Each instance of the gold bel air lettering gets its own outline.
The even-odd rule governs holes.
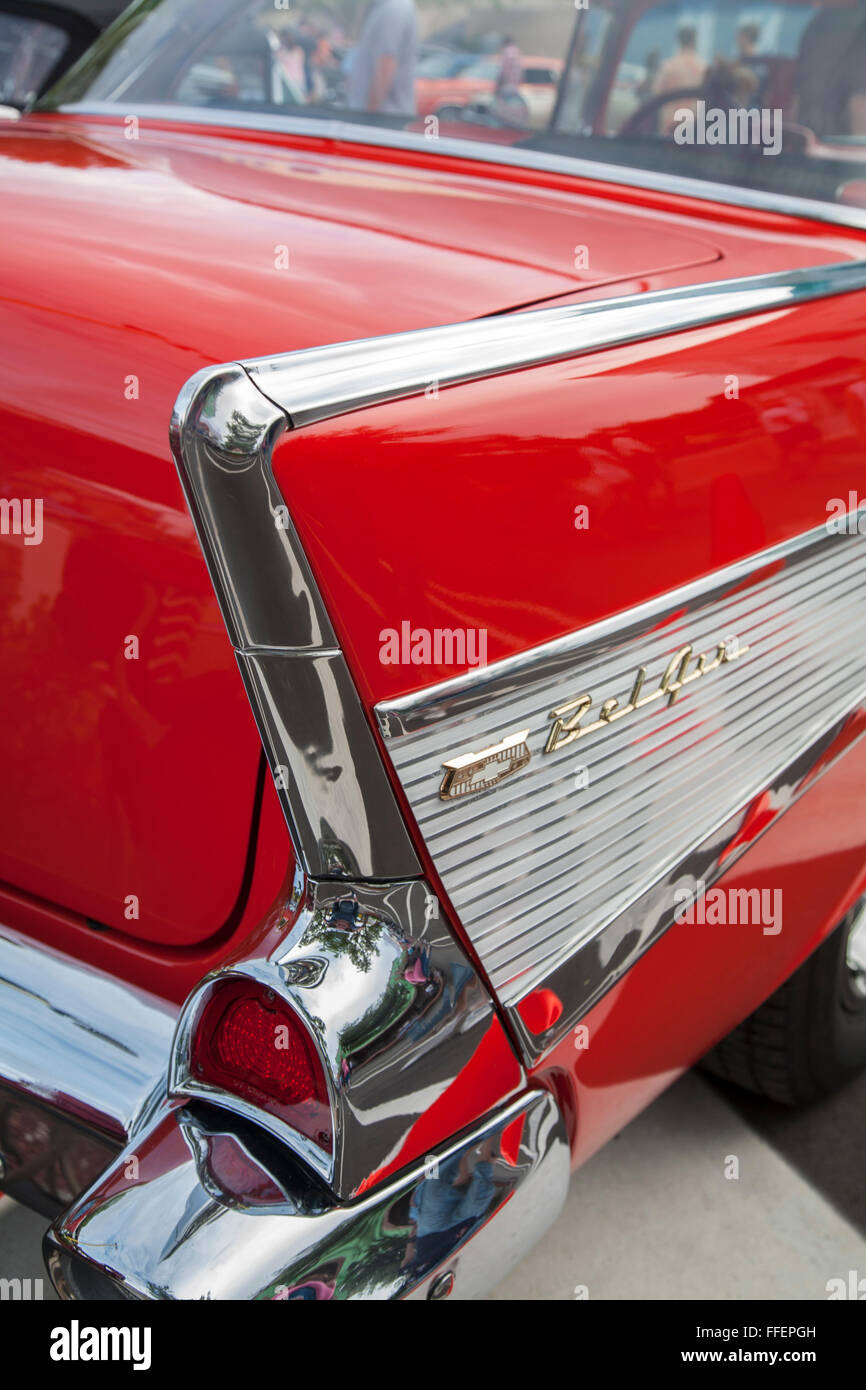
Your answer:
[[[693,667],[694,649],[691,643],[681,647],[671,658],[655,689],[643,695],[648,670],[644,667],[639,668],[630,697],[622,706],[617,698],[606,699],[600,705],[597,718],[588,725],[582,722],[595,703],[593,694],[584,694],[553,709],[548,717],[553,721],[544,749],[544,753],[552,753],[591,733],[607,727],[656,701],[667,699],[668,708],[675,703],[683,689],[722,666],[739,659],[749,651],[749,646],[720,642],[712,659],[703,654],[698,656]]]
[[[456,799],[491,788],[529,763],[531,756],[527,743],[529,728],[507,737],[497,744],[483,750],[462,755],[443,763],[445,774],[440,787],[440,797],[444,800]]]

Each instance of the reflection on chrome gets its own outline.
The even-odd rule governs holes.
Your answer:
[[[459,1107],[455,1092],[492,1033],[501,1031],[493,1006],[477,972],[439,914],[435,898],[423,881],[392,885],[304,884],[294,907],[286,903],[275,942],[270,921],[262,934],[261,954],[250,944],[246,955],[209,976],[186,1003],[178,1025],[170,1085],[173,1095],[202,1097],[262,1124],[296,1152],[343,1197],[358,1193],[379,1170],[415,1159],[413,1128],[419,1118],[448,1091]],[[274,990],[303,1021],[319,1055],[328,1083],[334,1126],[334,1152],[326,1152],[278,1118],[197,1078],[190,1064],[191,1043],[212,989],[227,979],[245,977]],[[516,1059],[503,1070],[512,1087],[496,1098],[503,1102],[522,1082]],[[476,1098],[473,1087],[466,1090],[467,1105]],[[510,1049],[502,1038],[503,1056]]]
[[[557,1217],[566,1196],[570,1167],[568,1143],[556,1103],[548,1092],[535,1090],[490,1117],[466,1137],[427,1156],[426,1161],[350,1205],[340,1207],[309,1179],[301,1182],[276,1151],[269,1153],[236,1120],[203,1107],[188,1107],[164,1116],[135,1147],[140,1179],[127,1177],[129,1151],[55,1226],[45,1242],[49,1269],[61,1296],[68,1298],[245,1299],[288,1301],[424,1298],[441,1271],[454,1275],[453,1298],[471,1298],[505,1275]]]

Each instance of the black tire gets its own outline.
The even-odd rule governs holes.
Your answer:
[[[788,1105],[804,1104],[839,1088],[866,1066],[866,961],[862,973],[849,965],[854,929],[858,928],[859,955],[862,961],[866,907],[862,901],[783,986],[719,1043],[701,1062],[702,1067],[716,1076],[772,1100]]]

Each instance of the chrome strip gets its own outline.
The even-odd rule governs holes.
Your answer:
[[[242,111],[148,103],[135,106],[140,120],[180,122],[204,126],[320,138],[325,141],[418,152],[462,160],[568,176],[715,203],[866,230],[866,210],[693,177],[653,172],[637,167],[457,138],[439,137],[432,152],[430,139],[424,134],[336,119],[266,115]],[[67,114],[123,117],[117,103],[92,101],[61,105],[57,110]]]
[[[289,430],[377,403],[423,392],[433,381],[445,386],[710,324],[759,313],[786,310],[813,300],[866,289],[866,260],[523,312],[204,369],[185,385],[175,406],[170,433],[174,455],[211,576],[253,705],[295,849],[309,876],[394,881],[421,876],[419,863],[341,654],[324,604],[271,470],[273,445]],[[343,758],[334,754],[343,729],[349,731]],[[304,656],[304,662],[279,659]]]
[[[172,446],[266,749],[295,846],[314,896],[318,879],[375,880],[395,884],[420,877],[420,866],[304,552],[272,475],[273,444],[289,430],[380,402],[420,393],[434,380],[443,386],[657,337],[666,351],[675,332],[761,313],[783,312],[810,301],[866,289],[866,260],[524,312],[233,364],[198,374],[181,393],[172,423]],[[460,716],[488,697],[497,678],[515,681],[540,658],[534,651],[513,662],[382,707],[378,712],[393,757],[396,734],[422,729],[433,703],[466,701]],[[539,651],[554,675],[591,642],[624,641],[655,619],[670,596]],[[693,605],[751,572],[747,562],[688,586],[675,599]],[[585,941],[574,941],[514,987],[508,986],[505,1001],[516,1009],[524,995]],[[563,1002],[563,1023],[580,1014],[599,993],[589,975]],[[753,559],[751,568],[808,553],[812,534]],[[606,942],[627,905],[618,898],[604,927]],[[524,1035],[525,1056],[534,1056],[535,1043]],[[506,982],[498,966],[492,977],[501,990]],[[508,783],[507,797],[526,774],[522,772]],[[617,977],[611,963],[604,988]],[[527,1033],[515,1011],[515,1028]],[[468,750],[450,747],[443,756]],[[725,807],[726,817],[743,805]]]
[[[759,313],[786,310],[811,301],[866,289],[866,259],[693,285],[621,297],[504,314],[482,319],[251,360],[244,364],[252,379],[266,397],[285,411],[296,428],[375,404],[422,393],[433,384],[443,387],[589,353]]]
[[[828,541],[827,526],[823,524],[708,574],[688,584],[563,637],[396,699],[381,702],[374,708],[386,744],[402,736],[441,724],[443,717],[463,716],[531,680],[557,680],[575,658],[593,659],[612,643],[623,644],[654,627],[675,610],[690,612],[717,599],[757,573],[778,564],[794,561],[806,552]],[[844,544],[845,536],[833,536],[832,541]]]
[[[220,606],[256,718],[297,857],[311,878],[405,879],[420,876],[420,866],[309,564],[272,475],[270,459],[274,444],[290,426],[283,411],[264,397],[237,363],[199,371],[183,388],[172,415],[170,438],[180,478]]]
[[[256,1143],[252,1135],[203,1110],[171,1113],[125,1153],[47,1234],[45,1255],[60,1297],[194,1300],[393,1299],[426,1297],[439,1274],[452,1273],[454,1299],[474,1298],[502,1278],[525,1254],[557,1217],[566,1198],[570,1167],[568,1142],[556,1103],[548,1091],[534,1091],[487,1118],[465,1137],[429,1154],[425,1162],[349,1206],[337,1205]],[[222,1188],[217,1144],[231,1150],[235,1169],[249,1173],[249,1197]],[[128,1175],[133,1156],[142,1176],[132,1181]]]
[[[34,942],[5,927],[0,927],[0,1083],[7,1083],[84,1124],[121,1137],[134,1134],[148,1114],[156,1091],[165,1091],[165,1076],[177,1014],[166,1002]]]
[[[303,652],[335,649],[338,643],[291,521],[277,511],[282,501],[270,472],[270,455],[275,443],[290,426],[284,414],[254,388],[242,367],[232,364],[200,371],[186,383],[175,405],[169,434],[189,506],[233,645],[240,650],[292,648]]]
[[[172,418],[170,443],[295,847],[299,869],[291,901],[280,916],[280,944],[246,942],[242,957],[226,964],[193,992],[184,1009],[175,1043],[171,1083],[174,1094],[204,1097],[270,1130],[343,1196],[351,1196],[377,1171],[399,1158],[410,1130],[431,1103],[453,1086],[497,1021],[489,994],[447,926],[438,924],[439,901],[421,880],[418,860],[380,754],[305,555],[271,473],[271,450],[293,422],[257,388],[241,363],[200,371],[183,389]],[[330,1155],[286,1124],[227,1092],[212,1089],[189,1072],[190,1041],[200,1008],[214,983],[228,975],[247,975],[275,990],[306,1022],[329,1082],[335,1147]],[[411,1088],[404,1074],[414,1064]],[[514,1084],[522,1075],[515,1059]]]
[[[315,879],[362,879],[394,881],[421,873],[419,865],[343,653],[307,653],[303,658],[282,653],[235,653],[288,822],[306,870]]]

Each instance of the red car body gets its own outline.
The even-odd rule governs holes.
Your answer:
[[[36,113],[0,127],[3,339],[8,357],[0,384],[5,496],[44,498],[43,544],[5,536],[0,552],[2,819],[0,823],[0,918],[13,938],[132,990],[173,1025],[184,999],[199,1000],[207,976],[267,958],[293,916],[299,869],[167,441],[167,423],[182,386],[204,368],[535,309],[574,309],[759,277],[820,274],[827,265],[863,270],[865,233],[857,227],[566,172],[317,136],[151,117],[138,140],[127,139],[123,115]],[[287,505],[412,845],[450,933],[489,989],[491,965],[465,925],[393,761],[378,712],[459,675],[454,662],[382,663],[382,631],[484,629],[491,668],[697,584],[823,525],[828,499],[866,493],[866,283],[844,292],[765,307],[449,384],[325,417],[285,433],[273,447],[273,477]],[[554,1097],[576,1167],[787,979],[866,892],[866,714],[855,699],[789,803],[764,790],[748,804],[720,859],[720,886],[784,890],[785,928],[777,935],[674,923],[563,1030],[569,1007],[549,983],[492,1014],[453,1078],[346,1188],[366,1197],[494,1110],[537,1092]],[[171,1173],[165,1116],[142,1143],[143,1172]],[[90,1206],[126,1196],[129,1185],[110,1167]],[[78,1124],[88,1106],[33,1094]],[[318,1272],[311,1286],[330,1297],[336,1281]],[[592,524],[576,529],[576,507],[587,504]]]

